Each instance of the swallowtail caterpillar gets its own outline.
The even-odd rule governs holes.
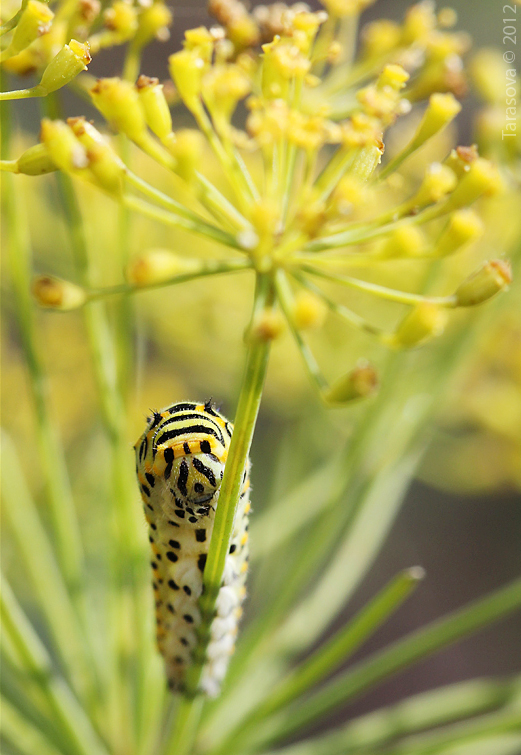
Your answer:
[[[145,431],[135,446],[137,475],[149,529],[152,557],[151,561],[156,612],[158,647],[164,658],[169,688],[183,692],[186,673],[192,662],[197,639],[197,629],[201,622],[198,601],[202,592],[202,580],[219,497],[219,491],[232,434],[233,427],[209,402],[202,404],[187,402],[175,404],[150,416]],[[200,683],[202,691],[211,696],[217,695],[235,645],[238,624],[246,591],[245,584],[248,561],[249,461],[243,476],[239,505],[233,526],[231,542],[225,565],[223,584],[219,591],[205,666]]]

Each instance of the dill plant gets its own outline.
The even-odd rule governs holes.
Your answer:
[[[347,670],[329,678],[411,593],[424,574],[416,567],[399,574],[352,619],[310,652],[367,571],[388,531],[426,444],[423,432],[454,372],[501,298],[487,305],[487,317],[468,311],[496,296],[511,283],[511,267],[502,255],[485,258],[480,245],[487,205],[511,180],[473,147],[454,147],[446,137],[466,84],[461,58],[469,45],[466,35],[451,31],[455,14],[425,1],[411,6],[401,24],[383,20],[364,28],[360,53],[355,56],[358,19],[368,0],[324,0],[324,11],[312,12],[303,4],[262,6],[250,13],[236,0],[209,3],[219,25],[187,31],[182,49],[168,57],[173,88],[141,73],[141,51],[155,37],[166,40],[172,13],[160,2],[140,6],[118,0],[102,10],[97,0],[48,4],[32,0],[3,12],[3,77],[36,73],[36,85],[3,88],[4,208],[10,228],[6,243],[11,299],[30,380],[36,449],[46,524],[34,500],[34,481],[19,460],[21,437],[4,438],[4,501],[9,533],[31,590],[17,597],[4,577],[2,601],[4,666],[2,734],[7,751],[29,755],[233,754],[444,753],[490,746],[505,755],[519,750],[519,680],[478,680],[412,698],[317,736],[307,730],[366,689],[420,659],[520,607],[520,581],[415,632]],[[169,696],[154,647],[144,534],[131,467],[127,416],[131,411],[136,316],[133,294],[159,288],[174,298],[183,284],[208,279],[212,297],[223,297],[226,275],[239,290],[245,277],[250,319],[235,326],[244,331],[244,369],[234,417],[235,427],[205,570],[198,644],[184,697]],[[259,567],[259,598],[252,592],[253,617],[245,626],[221,696],[209,702],[197,690],[245,463],[252,441],[271,354],[290,337],[323,404],[349,416],[351,434],[274,506],[258,513],[252,533],[253,556]],[[81,309],[97,388],[107,464],[101,580],[91,577],[96,560],[82,530],[88,525],[50,409],[42,330],[30,293],[40,306],[64,312]],[[50,173],[55,175],[75,270],[74,280],[32,274],[30,248],[17,181]],[[127,279],[113,286],[100,285],[88,236],[98,220],[82,208],[84,183],[117,208],[115,256]],[[35,98],[42,100],[41,141],[15,155],[8,100]],[[140,215],[167,228],[166,245],[128,258],[134,218]],[[91,56],[106,47],[127,45],[122,76],[93,80],[87,70]],[[74,114],[64,120],[60,94],[64,86],[93,104],[117,137],[106,138],[102,118],[93,122]],[[384,157],[384,143],[397,118],[406,120],[408,139]],[[190,112],[195,127],[175,129],[170,106]],[[210,350],[202,337],[200,366],[228,348],[216,338]],[[326,314],[342,323],[346,352],[334,350],[340,327],[327,334]],[[190,293],[189,311],[205,306],[205,297]],[[379,367],[361,357],[365,348]],[[282,365],[292,364],[284,346]]]

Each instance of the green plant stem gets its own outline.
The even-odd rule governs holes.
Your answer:
[[[384,650],[361,662],[303,702],[289,710],[285,718],[270,736],[270,742],[275,742],[312,723],[324,715],[332,712],[349,701],[356,695],[421,659],[426,657],[479,630],[491,623],[505,617],[521,608],[521,578],[499,590],[463,608],[412,633]]]
[[[171,277],[164,280],[145,285],[124,284],[98,289],[92,289],[88,291],[88,302],[99,300],[109,296],[134,293],[156,289],[175,285],[211,275],[228,274],[252,269],[253,263],[247,259],[232,259],[230,260],[201,260],[201,268],[192,272],[183,273]]]
[[[129,209],[137,212],[163,224],[189,231],[206,237],[235,249],[243,250],[239,241],[232,242],[229,234],[209,225],[180,216],[157,207],[137,197],[128,195],[124,195],[121,199],[122,204]]]
[[[7,245],[7,259],[14,295],[14,300],[21,340],[30,377],[30,388],[36,415],[36,434],[38,453],[45,481],[46,497],[50,510],[59,563],[70,593],[74,600],[80,601],[83,576],[83,548],[63,450],[50,415],[47,379],[37,347],[38,339],[35,326],[33,305],[31,299],[30,244],[27,227],[13,176],[7,174],[3,178],[5,215],[11,230]],[[10,137],[8,105],[2,105],[2,151],[7,153]]]
[[[125,409],[118,385],[116,354],[110,330],[101,303],[94,302],[84,309],[85,323],[89,341],[105,430],[110,444],[110,457],[113,507],[112,514],[113,562],[110,567],[112,579],[108,581],[106,595],[114,632],[111,639],[112,657],[104,670],[109,701],[108,718],[113,740],[123,746],[131,734],[128,685],[121,673],[121,658],[124,628],[128,621],[128,594],[132,596],[133,616],[136,644],[136,660],[141,669],[145,668],[152,651],[145,612],[141,609],[146,596],[146,580],[142,560],[142,541],[144,532],[141,523],[141,515],[132,482],[132,465],[125,430]],[[59,172],[57,178],[72,249],[81,282],[85,287],[89,286],[92,275],[81,214],[71,177]],[[139,686],[138,697],[145,695],[145,690]]]
[[[0,605],[2,620],[2,626],[19,656],[20,660],[27,672],[37,680],[39,686],[44,693],[51,712],[57,724],[61,727],[69,742],[68,755],[108,755],[107,751],[92,728],[91,724],[85,713],[63,680],[55,674],[48,654],[17,602],[5,577],[2,575],[2,592],[0,596]]]
[[[67,591],[67,587],[35,505],[26,484],[24,474],[10,439],[4,433],[2,437],[3,477],[2,481],[4,508],[20,557],[39,602],[54,642],[55,651],[61,659],[72,687],[82,698],[88,710],[92,711],[97,700],[90,649],[86,644],[84,628],[80,625],[76,611]]]
[[[182,227],[205,236],[217,242],[234,249],[243,250],[235,236],[222,229],[210,224],[196,213],[180,204],[170,197],[149,184],[127,168],[125,176],[128,183],[159,204],[176,215],[192,222],[191,226],[182,226]]]
[[[178,714],[177,723],[166,750],[167,755],[185,755],[195,736],[199,719],[194,706],[201,707],[200,699],[195,697],[204,665],[210,627],[214,616],[215,604],[221,586],[226,556],[228,552],[234,517],[239,498],[243,474],[252,441],[267,369],[270,347],[268,341],[251,340],[248,349],[244,374],[234,424],[234,429],[224,473],[209,550],[203,577],[203,592],[200,604],[202,619],[197,650],[194,654],[196,659],[187,674],[187,687],[192,698],[185,701]],[[258,275],[252,320],[271,302],[271,284],[268,276]]]
[[[402,572],[391,582],[346,625],[276,686],[265,699],[225,740],[216,751],[214,755],[226,755],[237,752],[241,745],[245,746],[252,731],[265,719],[284,708],[306,692],[323,679],[339,665],[345,662],[360,645],[379,628],[390,615],[395,612],[423,577],[423,570],[417,567]]]
[[[298,349],[301,355],[307,371],[311,379],[316,384],[319,394],[328,389],[329,385],[322,373],[318,364],[310,348],[295,324],[292,311],[292,307],[293,297],[289,283],[283,270],[279,269],[276,274],[276,286],[279,301]]]
[[[0,734],[23,755],[59,755],[63,755],[63,751],[59,751],[54,745],[49,742],[42,732],[41,732],[24,718],[17,709],[4,699],[2,699],[1,704],[2,713],[0,721]]]
[[[401,701],[395,705],[377,710],[352,720],[338,729],[278,750],[276,755],[314,755],[318,753],[330,755],[349,755],[357,753],[366,755],[403,737],[503,707],[512,699],[513,684],[511,680],[501,681],[486,679],[478,679],[459,683],[421,693]]]
[[[454,295],[439,297],[422,295],[399,291],[355,278],[331,273],[305,265],[301,265],[301,269],[310,274],[368,293],[393,302],[410,305],[414,305],[425,302],[448,308],[452,308],[456,306],[457,300]]]

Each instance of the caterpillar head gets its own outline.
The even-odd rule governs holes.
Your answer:
[[[175,504],[181,508],[192,508],[194,512],[193,516],[205,516],[211,508],[215,508],[217,497],[224,471],[224,463],[211,453],[195,453],[174,457],[174,449],[167,447],[164,451],[164,457],[166,461],[164,476],[172,494]]]

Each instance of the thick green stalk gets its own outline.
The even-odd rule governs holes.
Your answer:
[[[219,501],[203,578],[203,593],[200,603],[202,622],[199,634],[199,642],[194,663],[188,672],[187,686],[192,699],[185,702],[178,714],[175,728],[166,751],[170,755],[184,755],[193,742],[199,718],[195,711],[201,704],[199,699],[195,697],[203,667],[216,601],[221,584],[236,509],[239,500],[242,478],[252,441],[268,364],[269,341],[251,340],[248,348],[245,371],[239,397],[232,438],[219,497]],[[271,285],[268,277],[258,276],[253,313],[253,319],[270,303]]]

